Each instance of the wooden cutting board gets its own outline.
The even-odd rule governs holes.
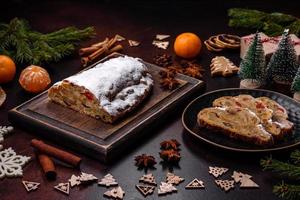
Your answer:
[[[176,77],[181,83],[179,87],[172,91],[161,89],[159,82],[159,72],[161,68],[155,65],[142,61],[148,68],[154,79],[154,86],[151,93],[136,109],[113,124],[107,124],[100,121],[57,104],[50,101],[46,91],[26,102],[9,111],[9,120],[13,123],[29,130],[40,136],[62,145],[83,153],[105,162],[114,157],[114,154],[121,152],[133,142],[148,131],[142,131],[173,108],[190,94],[204,86],[202,81],[180,74]],[[88,69],[113,57],[124,56],[118,53],[114,53],[87,68]]]

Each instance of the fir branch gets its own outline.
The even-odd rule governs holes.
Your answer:
[[[289,163],[284,162],[274,159],[273,160],[271,156],[270,158],[260,160],[262,161],[260,162],[263,167],[264,170],[270,170],[281,175],[281,176],[285,176],[291,178],[291,179],[300,180],[300,167],[294,165]]]
[[[300,32],[300,19],[291,15],[276,12],[274,13],[267,13],[260,11],[256,10],[236,8],[228,9],[228,15],[230,18],[228,25],[231,27],[237,27],[248,28],[256,31],[257,30],[263,31],[267,34],[271,36],[277,36],[281,34],[284,29],[289,28],[291,33],[293,33],[299,36]]]
[[[29,23],[25,20],[16,18],[11,20],[9,24],[0,24],[0,53],[13,57],[13,59],[19,63],[39,64],[46,63],[54,61],[58,61],[64,57],[71,54],[75,49],[78,42],[84,39],[89,38],[95,35],[95,31],[93,27],[89,27],[81,30],[74,27],[67,27],[48,34],[43,34],[35,31],[30,28]]]
[[[290,158],[291,156],[292,161],[296,164],[300,164],[300,150],[296,150],[292,152]]]
[[[274,186],[273,191],[278,197],[285,199],[291,200],[295,200],[300,199],[300,185],[285,184],[283,181],[282,183]]]

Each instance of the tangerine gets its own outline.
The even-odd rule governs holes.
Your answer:
[[[174,43],[174,50],[177,56],[188,59],[193,58],[194,58],[198,55],[200,51],[202,46],[200,38],[196,35],[197,34],[186,32],[188,33],[183,33],[177,36],[177,37]]]
[[[43,68],[38,66],[32,65],[30,65],[22,71],[20,76],[19,78],[19,82],[22,87],[27,91],[33,93],[37,93],[42,91],[46,89],[51,82],[50,76],[49,75],[47,71]]]
[[[9,57],[4,55],[0,55],[0,84],[9,82],[9,81],[13,80],[14,77],[16,72],[16,66],[13,60]]]

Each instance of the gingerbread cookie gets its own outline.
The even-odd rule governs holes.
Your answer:
[[[213,77],[216,76],[222,76],[227,77],[237,73],[239,70],[239,68],[233,64],[230,60],[223,56],[216,56],[216,57],[212,59],[210,67],[211,67],[211,74]]]

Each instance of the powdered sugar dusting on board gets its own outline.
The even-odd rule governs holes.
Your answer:
[[[122,57],[113,58],[92,68],[70,77],[66,79],[64,79],[76,85],[86,88],[90,92],[97,98],[100,103],[100,106],[109,114],[114,116],[123,111],[136,104],[140,97],[144,96],[145,92],[150,90],[153,84],[152,76],[148,72],[148,70],[146,66],[136,58],[126,56]]]

